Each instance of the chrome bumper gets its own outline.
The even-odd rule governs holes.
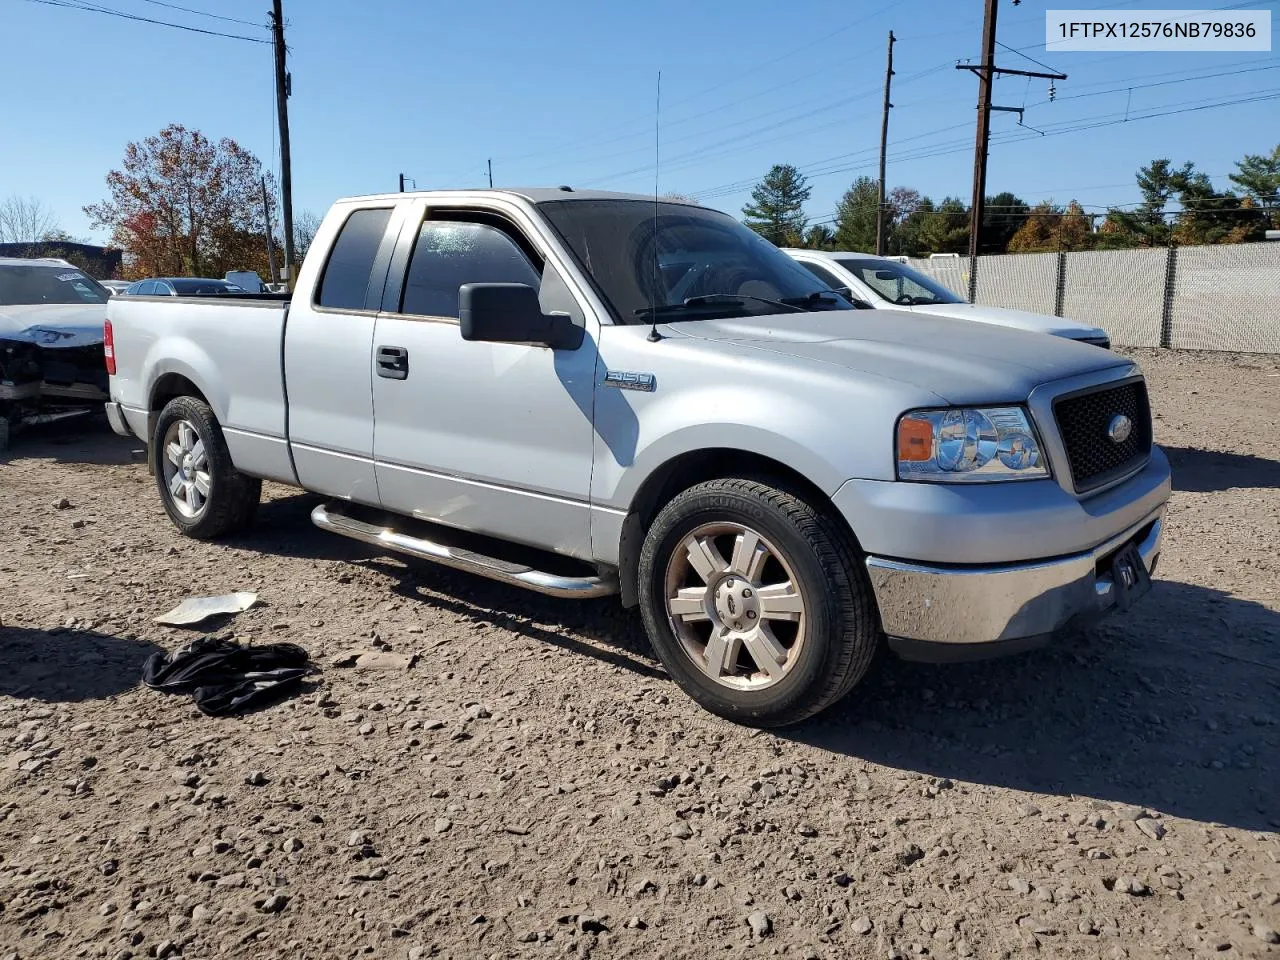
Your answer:
[[[132,437],[133,433],[125,418],[121,404],[117,402],[108,402],[104,404],[108,421],[113,431],[117,434],[124,437]]]
[[[1134,543],[1148,572],[1154,568],[1161,549],[1164,506],[1136,525],[1090,551],[1045,561],[978,567],[923,565],[868,556],[867,567],[880,611],[883,629],[892,641],[950,647],[946,659],[967,649],[980,655],[987,645],[1017,647],[1015,642],[1045,639],[1070,627],[1085,624],[1106,614],[1117,604],[1117,592],[1110,573],[1110,559],[1123,547]]]

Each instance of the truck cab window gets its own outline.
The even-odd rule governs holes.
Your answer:
[[[347,218],[334,244],[319,287],[316,303],[321,307],[340,310],[361,310],[367,308],[367,295],[374,262],[392,212],[391,208],[357,210]]]
[[[458,292],[461,285],[468,283],[523,283],[537,290],[541,280],[540,272],[513,239],[500,229],[486,223],[426,220],[422,225],[413,252],[406,279],[400,312],[405,314],[449,318],[458,318]]]

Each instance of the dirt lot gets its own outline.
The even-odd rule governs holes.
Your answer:
[[[449,571],[374,554],[309,526],[310,497],[272,487],[253,535],[215,546],[178,538],[129,446],[98,430],[47,430],[20,440],[0,477],[0,957],[897,957],[1253,957],[1280,953],[1280,501],[1280,362],[1276,358],[1143,352],[1163,443],[1175,462],[1175,492],[1157,589],[1138,609],[1076,641],[1017,659],[954,668],[882,661],[846,701],[816,720],[777,735],[737,728],[697,710],[654,663],[635,619],[610,604],[550,601]],[[310,649],[323,671],[303,696],[241,719],[205,719],[186,701],[136,686],[143,658],[197,636],[151,622],[184,596],[256,589],[264,603],[216,629],[247,641],[291,639]],[[335,654],[376,644],[419,657],[411,670],[370,671],[330,667]]]

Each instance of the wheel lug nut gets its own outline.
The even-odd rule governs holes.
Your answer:
[[[752,595],[752,591],[749,589],[744,589],[742,594],[744,598],[750,598]]]
[[[749,620],[753,620],[756,619],[757,615],[754,611],[748,611],[746,615]]]
[[[730,578],[726,580],[725,585],[726,587],[731,588],[735,585],[734,579]]]

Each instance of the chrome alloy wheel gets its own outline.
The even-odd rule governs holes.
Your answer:
[[[687,655],[704,674],[719,684],[739,690],[761,690],[779,682],[796,663],[804,643],[806,624],[804,599],[787,560],[777,548],[757,532],[736,522],[704,524],[687,535],[673,552],[667,566],[665,581],[666,609],[671,628]]]
[[[192,519],[199,517],[206,507],[211,485],[207,452],[193,425],[188,420],[176,420],[166,431],[163,450],[163,467],[165,483],[175,507],[183,516]]]

